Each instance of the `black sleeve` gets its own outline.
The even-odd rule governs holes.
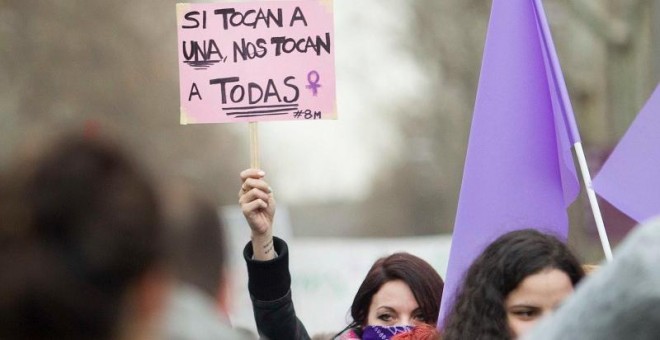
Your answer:
[[[258,331],[261,336],[271,340],[309,340],[310,337],[301,321],[297,318],[291,296],[291,279],[289,269],[288,248],[286,243],[281,239],[274,237],[274,248],[278,256],[270,261],[258,261],[253,259],[253,251],[251,241],[247,244],[243,252],[248,271],[248,287],[252,302],[255,319]]]

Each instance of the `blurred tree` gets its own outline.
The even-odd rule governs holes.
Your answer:
[[[408,17],[410,30],[408,35],[401,37],[402,47],[408,51],[425,73],[427,85],[418,98],[399,108],[388,108],[399,111],[397,124],[401,127],[406,155],[400,157],[400,163],[393,164],[391,169],[383,171],[375,181],[373,193],[365,210],[369,212],[365,225],[378,226],[379,234],[426,234],[451,231],[456,210],[473,104],[477,86],[484,42],[491,2],[475,0],[448,0],[442,1],[420,0],[410,2]]]
[[[653,66],[650,59],[651,37],[651,30],[652,0],[615,0],[594,2],[586,0],[570,0],[569,3],[576,15],[606,46],[606,60],[605,69],[607,88],[607,117],[609,117],[611,142],[615,143],[627,129],[651,91],[650,87],[656,83],[651,81]]]
[[[407,226],[406,234],[421,234],[451,230],[458,199],[466,147],[488,21],[491,1],[467,0],[419,0],[410,2],[409,35],[402,37],[401,42],[426,73],[427,86],[415,102],[388,109],[399,111],[401,131],[408,155],[383,171],[374,182],[373,191],[365,210],[370,212],[364,225],[377,226],[379,234],[401,234],[396,230]],[[660,16],[658,0],[613,0],[605,2],[597,0],[548,0],[544,3],[588,155],[602,154],[601,150],[609,150],[624,131],[657,81],[648,70],[652,67],[650,55],[652,46],[659,45],[660,29],[657,24],[655,35],[651,35],[650,4],[655,3],[655,15]],[[571,237],[574,246],[586,260],[592,261],[602,256],[586,197],[582,195],[570,210],[572,224]],[[607,15],[598,13],[607,9]]]
[[[0,161],[21,141],[33,137],[28,133],[40,125],[39,133],[71,129],[87,129],[91,133],[110,133],[119,135],[158,175],[186,177],[196,186],[225,203],[235,203],[239,169],[247,163],[246,150],[227,126],[212,125],[179,127],[178,79],[175,10],[175,1],[146,0],[142,1],[29,1],[11,0],[0,2],[0,68],[2,76],[0,82],[0,111],[3,119]]]
[[[595,80],[602,76],[602,95],[595,95],[600,102],[581,109],[595,120],[584,116],[578,116],[586,152],[592,175],[597,174],[598,170],[621,137],[628,128],[653,88],[659,79],[653,72],[653,46],[658,45],[659,31],[653,32],[652,8],[660,6],[660,0],[618,0],[604,1],[582,0],[569,0],[565,6],[574,14],[570,17],[580,26],[575,29],[586,29],[594,41],[602,45],[602,65],[593,72],[588,76]],[[636,223],[605,201],[601,199],[601,208],[610,240],[613,245],[617,244]],[[596,237],[595,224],[588,204],[584,197],[572,209],[572,217],[576,225],[581,227],[582,233],[593,239]],[[595,259],[602,251],[596,251],[585,242],[580,248],[585,258]],[[599,86],[595,84],[591,87],[575,86],[573,92],[584,93],[591,92]],[[584,48],[584,55],[591,58],[598,57],[590,49]],[[564,37],[567,42],[572,41],[571,37]],[[594,107],[599,107],[599,112],[594,112]],[[578,232],[571,235],[580,238]]]

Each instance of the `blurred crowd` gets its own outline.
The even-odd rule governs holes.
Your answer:
[[[472,263],[454,300],[445,318],[439,314],[444,281],[425,260],[402,251],[378,259],[365,276],[350,307],[351,323],[334,333],[309,335],[303,324],[304,315],[297,315],[292,301],[291,280],[288,263],[289,250],[286,241],[273,236],[273,219],[276,209],[274,194],[261,169],[247,169],[240,173],[239,203],[253,234],[243,252],[249,275],[249,289],[258,333],[232,328],[229,319],[229,285],[231,280],[226,271],[226,239],[213,201],[195,192],[185,182],[174,179],[159,183],[119,143],[106,136],[70,133],[19,153],[20,157],[0,173],[0,339],[8,339],[324,339],[655,339],[660,333],[660,275],[655,267],[660,259],[660,221],[651,221],[635,230],[619,248],[614,261],[594,267],[581,264],[566,245],[555,237],[529,228],[501,235]]]

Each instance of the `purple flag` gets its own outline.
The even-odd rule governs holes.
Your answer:
[[[579,185],[572,160],[571,143],[579,141],[571,107],[541,3],[528,0],[494,0],[489,24],[465,165],[443,297],[438,325],[441,326],[453,303],[465,271],[486,246],[499,236],[510,231],[527,228],[536,228],[566,240],[568,232],[567,206],[577,197]]]
[[[627,215],[639,222],[660,214],[660,151],[660,85],[659,85],[622,139],[616,147],[594,180],[593,187],[596,192]]]

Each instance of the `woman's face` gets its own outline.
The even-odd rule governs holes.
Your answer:
[[[385,283],[372,298],[368,312],[367,325],[378,326],[386,326],[417,325],[429,322],[424,319],[423,313],[408,285],[403,280],[393,280]]]
[[[565,298],[573,292],[573,286],[569,277],[565,272],[557,269],[547,269],[527,277],[506,297],[505,303],[508,325],[515,338],[523,334],[533,327],[538,320],[554,311]]]

